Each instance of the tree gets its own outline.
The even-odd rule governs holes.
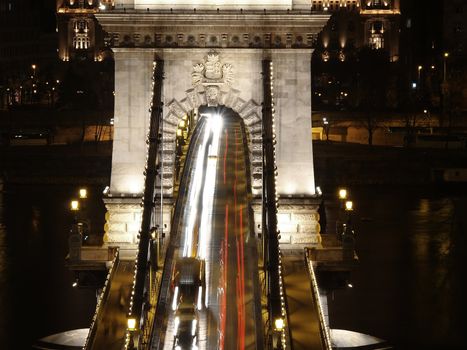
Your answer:
[[[372,147],[373,139],[373,133],[378,127],[378,119],[381,113],[387,106],[390,79],[391,75],[391,66],[388,52],[384,50],[375,50],[368,47],[363,47],[357,54],[357,78],[354,83],[353,89],[357,94],[356,102],[358,110],[365,116],[361,121],[368,132],[368,144]]]

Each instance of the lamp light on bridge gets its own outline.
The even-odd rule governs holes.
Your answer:
[[[128,318],[127,321],[127,326],[129,331],[135,331],[136,329],[136,319],[134,318]]]
[[[79,201],[77,200],[72,200],[70,206],[71,204],[71,210],[74,211],[78,211],[79,209]]]
[[[447,58],[449,57],[449,52],[444,52],[444,57]]]
[[[281,331],[284,329],[284,320],[281,318],[277,318],[276,320],[275,318],[274,325],[276,330]]]
[[[340,190],[339,188],[338,196],[339,194],[339,199],[343,200],[347,198],[347,190],[345,188],[341,188]]]
[[[321,196],[322,195],[322,191],[320,187],[321,186],[317,186],[316,188],[316,192],[318,196]]]
[[[352,211],[353,209],[353,202],[351,201],[346,201],[345,204],[345,210],[348,211]]]
[[[79,191],[79,198],[84,199],[88,198],[87,197],[87,189],[85,188],[81,188]]]

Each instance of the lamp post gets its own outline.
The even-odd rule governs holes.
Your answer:
[[[353,208],[353,202],[349,200],[345,202],[345,210],[347,214],[347,223],[345,224],[342,236],[343,254],[344,260],[352,260],[354,255],[355,240],[355,236],[351,221]]]
[[[348,195],[348,193],[347,189],[343,188],[339,188],[338,193],[339,204],[336,223],[336,232],[338,239],[340,239],[342,235],[342,230],[344,225],[343,222],[344,221],[343,214],[342,212],[345,207],[344,206],[345,201]]]
[[[323,127],[325,132],[326,137],[326,141],[329,141],[329,137],[330,127],[328,119],[325,117],[322,118],[323,123]]]
[[[135,349],[134,338],[134,333],[136,330],[136,319],[133,317],[131,317],[127,319],[127,326],[129,333],[129,340],[128,349],[133,350]]]
[[[421,72],[423,68],[424,67],[420,65],[417,67],[418,75],[418,88],[420,91],[421,87]]]
[[[423,112],[428,120],[429,124],[430,134],[433,134],[433,130],[431,120],[431,114],[429,110],[425,109]]]
[[[443,83],[446,83],[447,75],[447,60],[449,56],[449,53],[447,52],[445,52],[443,56]]]
[[[351,200],[345,202],[345,211],[347,212],[348,216],[347,221],[347,225],[349,225],[350,227],[351,221],[351,213],[353,210],[353,201],[349,201]]]

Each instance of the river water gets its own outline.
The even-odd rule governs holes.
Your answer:
[[[443,348],[460,346],[464,329],[462,325],[466,309],[466,289],[463,279],[465,274],[462,267],[467,256],[467,189],[420,189],[393,187],[383,188],[361,187],[350,189],[355,204],[354,221],[357,233],[357,250],[359,261],[351,276],[352,288],[336,291],[329,301],[331,327],[354,330],[382,338],[401,349],[412,348]],[[0,349],[27,349],[34,340],[47,335],[72,329],[88,327],[95,307],[95,291],[71,287],[75,276],[65,266],[68,231],[71,215],[67,206],[78,188],[71,186],[10,186],[0,205]],[[90,200],[97,205],[97,212],[103,216],[104,211],[100,198],[101,188],[93,188]]]
[[[68,232],[72,217],[68,208],[71,197],[76,198],[77,188],[73,186],[7,186],[0,210],[0,349],[29,349],[34,341],[44,336],[72,329],[88,327],[95,308],[96,299],[94,290],[72,288],[74,274],[65,267],[65,259],[68,252],[67,246]],[[90,189],[91,201],[97,201],[96,197],[101,189]]]
[[[357,250],[359,262],[351,276],[352,288],[335,292],[329,303],[332,328],[350,329],[383,338],[399,349],[435,348],[440,349],[461,347],[464,338],[466,310],[466,285],[463,280],[465,275],[464,267],[467,254],[467,190],[463,188],[423,188],[417,189],[396,187],[380,188],[368,187],[351,189],[356,208],[354,218],[357,234]]]

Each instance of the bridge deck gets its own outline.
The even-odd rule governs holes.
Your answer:
[[[173,259],[178,259],[182,256],[196,256],[206,261],[207,309],[195,313],[199,323],[198,332],[198,349],[262,349],[262,336],[261,315],[259,294],[256,243],[250,227],[249,199],[247,185],[245,141],[240,119],[226,111],[223,117],[223,123],[219,133],[209,132],[209,123],[200,121],[195,131],[190,145],[191,153],[188,158],[182,181],[179,201],[181,205],[179,214],[178,227],[171,243],[174,248]],[[165,314],[161,327],[154,332],[164,334],[151,345],[153,349],[172,349],[174,340],[174,312],[171,307],[173,292],[168,288],[163,288],[166,294],[163,298],[165,310],[157,310]],[[174,264],[173,260],[167,264]]]
[[[108,297],[104,300],[102,306],[102,318],[97,320],[97,330],[90,348],[94,349],[121,350],[124,343],[127,324],[127,314],[129,307],[129,295],[133,281],[134,269],[134,260],[118,260],[115,273],[110,281],[110,291]]]
[[[284,256],[282,260],[284,271],[284,280],[287,296],[289,323],[294,350],[302,350],[323,349],[321,338],[318,310],[312,296],[310,279],[303,257],[288,256]]]

